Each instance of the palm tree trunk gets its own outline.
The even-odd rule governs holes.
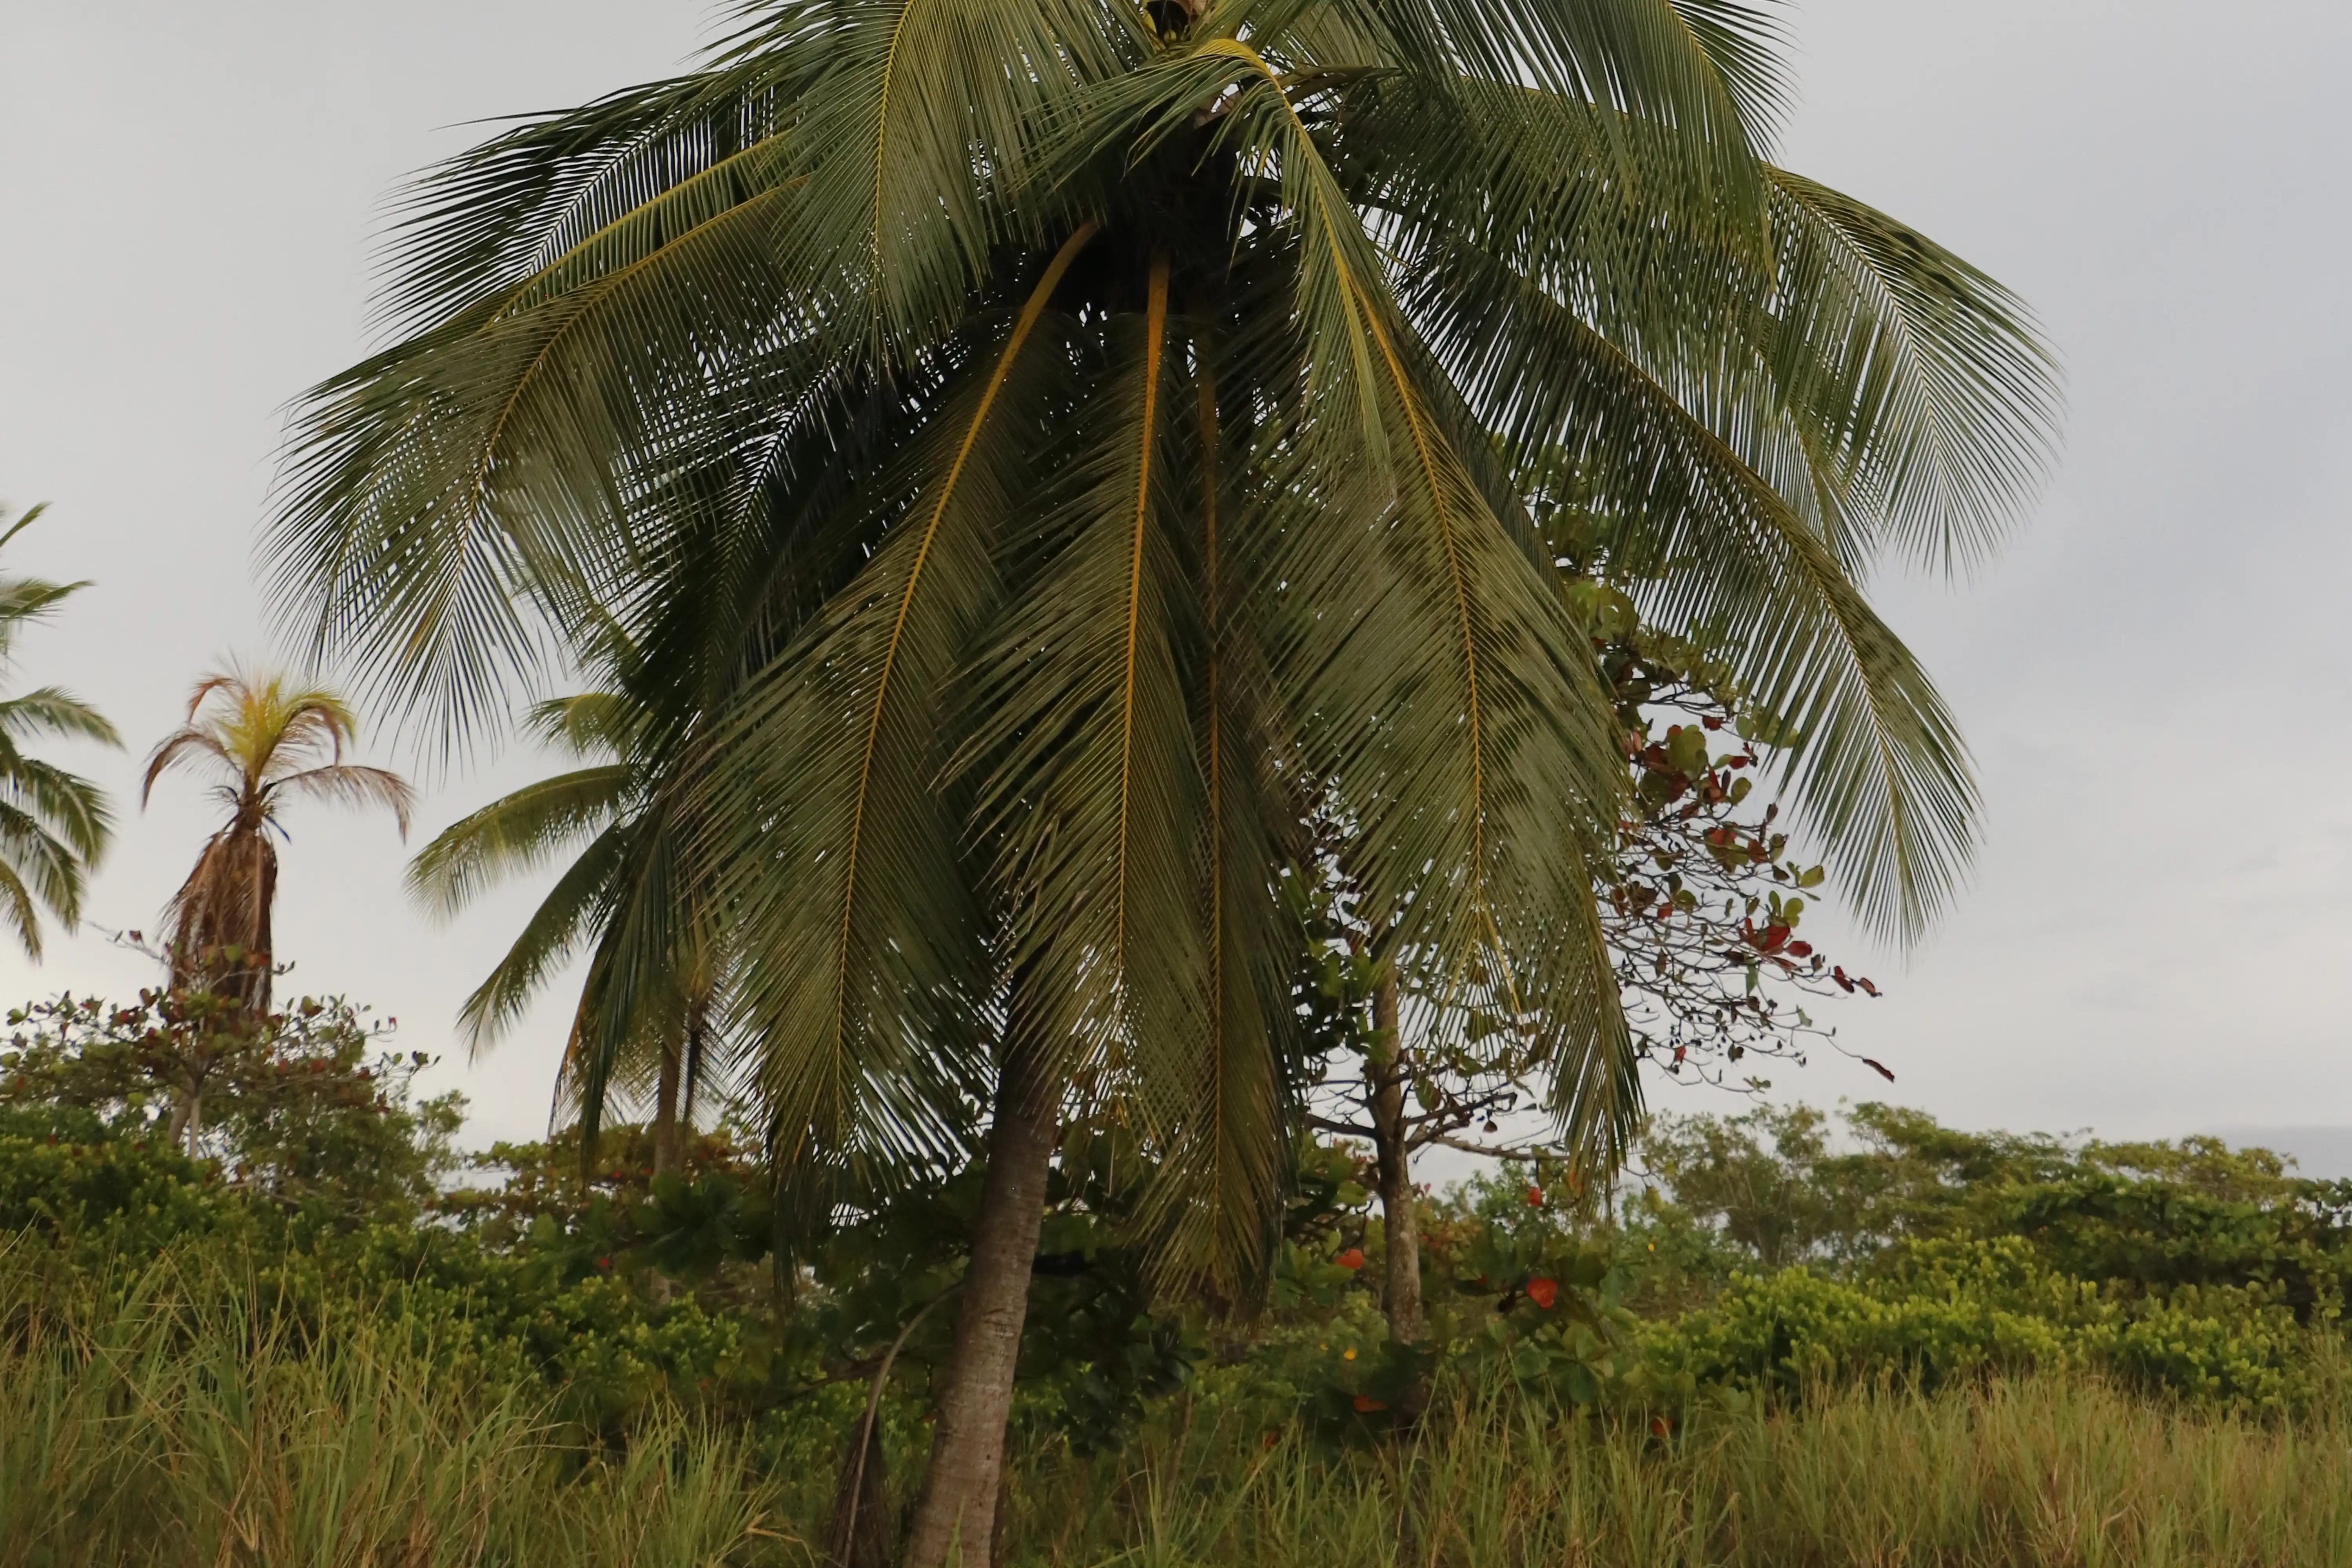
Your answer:
[[[1056,1103],[1045,1051],[1017,1027],[1009,1038],[988,1145],[988,1165],[945,1386],[938,1404],[933,1447],[904,1558],[906,1568],[943,1568],[952,1557],[974,1568],[983,1568],[993,1551],[1008,1415],[1055,1134]]]
[[[661,1047],[652,1139],[652,1173],[657,1176],[675,1173],[681,1164],[681,1142],[678,1118],[682,1058],[680,1041],[665,1039]]]
[[[1375,1141],[1385,1246],[1383,1303],[1391,1342],[1406,1346],[1418,1345],[1426,1336],[1419,1249],[1417,1216],[1410,1164],[1410,1146],[1405,1103],[1405,1066],[1399,1028],[1397,984],[1392,970],[1382,974],[1374,990],[1374,1044],[1368,1062],[1367,1087]],[[1393,1407],[1401,1424],[1416,1421],[1426,1402],[1427,1387],[1417,1377],[1407,1385]]]

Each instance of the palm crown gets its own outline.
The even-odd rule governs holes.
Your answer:
[[[436,914],[453,914],[495,883],[570,852],[572,857],[504,956],[463,1005],[460,1025],[477,1052],[496,1041],[560,965],[585,946],[591,954],[557,1095],[582,1110],[583,1158],[591,1157],[610,1089],[652,1095],[656,1170],[673,1169],[679,1155],[677,1121],[725,1066],[723,931],[709,899],[709,878],[692,870],[693,847],[678,834],[677,747],[662,745],[662,727],[643,701],[621,691],[595,691],[539,704],[530,721],[542,740],[573,754],[583,764],[525,785],[452,824],[420,852],[410,870],[411,891]]]
[[[268,1008],[272,975],[272,927],[278,858],[270,836],[288,800],[299,795],[334,804],[389,808],[404,836],[414,799],[409,785],[394,773],[343,762],[343,750],[357,740],[357,719],[341,697],[323,688],[299,688],[278,675],[255,675],[235,668],[201,679],[189,697],[184,725],[163,739],[150,754],[141,787],[142,807],[160,776],[176,768],[193,768],[212,777],[211,794],[226,808],[228,819],[210,838],[167,912],[172,984],[177,987],[211,989],[257,1013]]]
[[[1060,1083],[1129,1098],[1171,1151],[1181,1252],[1244,1261],[1262,1247],[1277,1172],[1287,984],[1276,886],[1309,818],[1335,831],[1347,874],[1439,986],[1446,1016],[1499,1015],[1547,1053],[1563,1121],[1608,1144],[1637,1103],[1588,868],[1623,784],[1589,637],[1514,479],[1537,453],[1567,454],[1601,508],[1645,616],[1717,646],[1791,746],[1790,795],[1872,921],[1906,933],[1932,916],[1969,844],[1974,805],[1961,742],[1927,679],[1855,585],[1889,549],[1940,563],[1980,551],[2037,478],[2054,407],[2049,362],[2003,289],[1903,225],[1764,160],[1778,81],[1759,17],[1727,0],[788,0],[758,6],[708,68],[516,128],[427,181],[404,233],[395,345],[316,392],[271,544],[278,590],[319,639],[463,733],[588,628],[671,615],[690,580],[747,612],[740,682],[693,748],[691,815],[741,953],[740,1011],[761,1045],[757,1088],[780,1157],[954,1147],[1012,984]]]
[[[38,735],[77,737],[119,747],[120,738],[108,721],[66,689],[47,686],[0,700],[0,911],[27,955],[38,960],[43,951],[38,912],[45,908],[69,931],[78,921],[89,870],[102,858],[111,835],[112,814],[101,791],[89,780],[27,753],[24,743]],[[50,616],[87,583],[61,584],[30,576],[0,575],[0,673],[12,668],[23,630]],[[0,547],[11,542],[45,510],[35,505],[0,533]]]

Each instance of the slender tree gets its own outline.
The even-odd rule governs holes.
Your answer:
[[[38,736],[87,739],[118,748],[121,741],[110,722],[67,689],[47,686],[0,700],[0,911],[26,955],[37,961],[44,951],[38,914],[44,910],[68,931],[78,923],[88,875],[103,857],[110,837],[113,817],[105,795],[93,782],[28,753],[25,743]],[[14,673],[18,638],[26,628],[50,617],[88,583],[58,583],[26,575],[0,573],[0,677]],[[37,504],[0,531],[2,549],[46,510]]]
[[[140,793],[143,808],[158,778],[176,768],[194,768],[212,778],[211,794],[227,810],[227,820],[208,838],[190,874],[167,908],[165,950],[174,990],[211,992],[250,1016],[268,1012],[274,971],[273,918],[278,862],[272,834],[283,835],[278,817],[288,799],[301,795],[333,804],[389,808],[404,837],[413,804],[411,786],[391,771],[343,762],[343,752],[357,740],[357,719],[341,696],[322,688],[297,688],[282,677],[232,669],[200,679],[190,696],[184,725],[163,740],[149,756]]]
[[[989,1540],[1042,1186],[1063,1118],[1117,1098],[1166,1157],[1155,1215],[1166,1266],[1242,1288],[1265,1258],[1283,1169],[1289,969],[1276,884],[1309,817],[1341,826],[1336,856],[1460,1016],[1497,1014],[1536,1051],[1563,1135],[1609,1159],[1638,1109],[1639,1080],[1592,896],[1627,780],[1589,635],[1510,479],[1538,447],[1570,448],[1611,509],[1654,624],[1713,630],[1745,689],[1801,734],[1785,788],[1882,930],[1914,931],[1936,910],[1969,842],[1974,802],[1959,737],[1926,676],[1855,586],[1861,568],[1889,551],[1948,561],[1979,551],[2038,478],[2053,410],[2048,361],[2005,291],[1924,236],[1765,160],[1778,86],[1769,33],[1729,0],[960,0],[761,4],[707,68],[509,131],[425,184],[404,236],[393,347],[319,389],[301,422],[271,550],[276,590],[318,640],[465,735],[565,646],[678,600],[706,559],[756,574],[768,647],[701,738],[687,810],[736,935],[754,1090],[780,1170],[821,1173],[853,1154],[921,1160],[967,1142],[974,1085],[990,1097],[987,1181],[908,1562],[927,1568]],[[725,476],[717,536],[697,476]],[[730,553],[725,538],[760,527],[773,547]]]

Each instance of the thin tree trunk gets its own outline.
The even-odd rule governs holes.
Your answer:
[[[862,1419],[854,1426],[843,1458],[828,1535],[828,1560],[835,1568],[888,1568],[891,1550],[887,1508],[887,1465],[878,1422]]]
[[[938,1404],[933,1447],[906,1550],[905,1568],[942,1568],[952,1560],[984,1568],[993,1546],[1008,1416],[1055,1132],[1056,1099],[1043,1049],[1017,1026],[1010,1034],[988,1147],[988,1166],[945,1385]]]
[[[1401,1044],[1397,984],[1392,970],[1382,974],[1373,993],[1375,1038],[1368,1063],[1367,1083],[1375,1144],[1385,1244],[1384,1307],[1391,1342],[1407,1346],[1421,1344],[1426,1335],[1414,1192],[1411,1177],[1409,1131],[1406,1120],[1404,1054]],[[1412,1381],[1393,1407],[1401,1424],[1416,1420],[1426,1402],[1426,1386],[1417,1378]]]
[[[1009,1463],[1001,1463],[991,1531],[988,1568],[1006,1568],[1009,1562],[1009,1521],[1012,1510],[1011,1467]]]
[[[201,1090],[195,1083],[182,1085],[174,1097],[173,1110],[167,1130],[167,1142],[175,1152],[183,1152],[194,1159],[201,1129]]]

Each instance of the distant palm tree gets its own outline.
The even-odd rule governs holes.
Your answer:
[[[26,754],[20,742],[36,734],[81,737],[119,748],[121,741],[110,722],[69,691],[49,685],[0,701],[0,911],[27,955],[37,960],[43,954],[37,911],[44,907],[68,931],[77,925],[87,876],[101,858],[111,836],[111,812],[100,789],[91,781]],[[85,582],[60,584],[35,577],[0,574],[0,676],[13,668],[16,637],[24,627],[50,616],[62,603],[89,584]],[[35,505],[0,533],[3,548],[43,512]]]
[[[343,750],[358,737],[357,717],[339,695],[323,688],[293,689],[280,675],[257,676],[235,668],[201,679],[191,694],[185,722],[151,752],[141,789],[142,809],[158,777],[182,763],[201,766],[214,776],[213,795],[229,808],[229,820],[207,840],[193,871],[167,907],[167,952],[173,988],[210,991],[257,1015],[268,1007],[272,973],[272,913],[277,888],[278,855],[269,837],[283,801],[291,795],[392,809],[404,837],[413,804],[412,787],[391,771],[343,763]]]
[[[410,889],[437,915],[452,915],[498,882],[538,868],[577,846],[576,854],[502,958],[461,1008],[460,1024],[475,1050],[492,1045],[562,963],[586,945],[591,952],[557,1094],[579,1110],[586,1159],[591,1158],[610,1089],[653,1096],[652,1157],[656,1174],[678,1169],[692,1109],[714,1067],[727,963],[706,876],[695,875],[692,845],[678,830],[679,769],[676,748],[663,745],[659,715],[630,695],[601,690],[541,703],[531,713],[531,728],[585,764],[525,785],[452,824],[418,854],[409,872]]]

